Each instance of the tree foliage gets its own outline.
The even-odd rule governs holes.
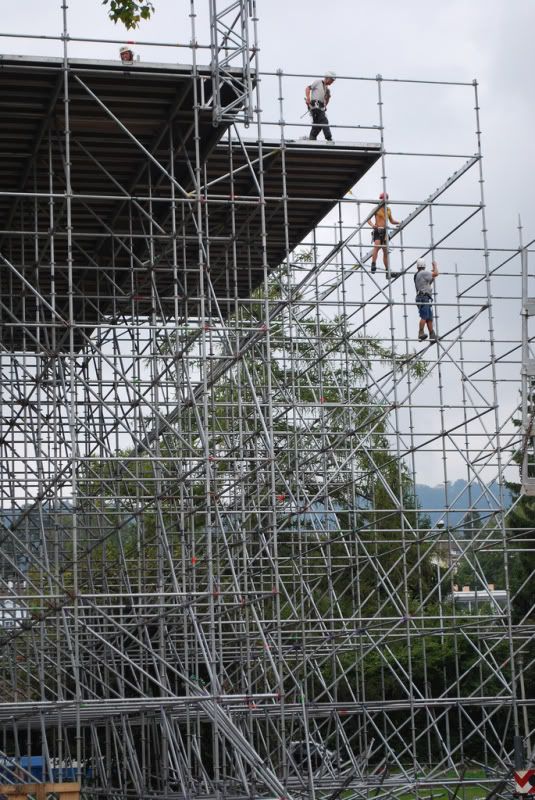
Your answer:
[[[120,22],[124,24],[127,30],[136,29],[143,20],[149,20],[154,11],[153,3],[148,0],[102,0],[104,6],[109,4],[108,14],[109,18],[115,23]]]

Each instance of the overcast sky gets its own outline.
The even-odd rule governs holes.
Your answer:
[[[479,81],[487,195],[493,244],[514,241],[518,214],[521,210],[526,229],[535,234],[533,219],[533,182],[535,159],[531,145],[535,118],[533,97],[535,8],[534,0],[452,0],[432,4],[427,0],[383,0],[377,5],[354,0],[257,0],[262,69],[304,73],[313,77],[327,69],[349,76],[376,76],[432,80]],[[3,4],[3,32],[58,35],[61,23],[60,0],[20,0]],[[185,43],[190,40],[189,0],[155,0],[156,14],[129,38]],[[100,0],[68,0],[69,33],[74,36],[122,38],[125,30],[110,23]],[[403,120],[389,118],[386,107],[387,147],[399,150],[395,127],[402,122],[418,129],[434,111],[430,106],[406,103]],[[351,99],[339,83],[331,107],[331,121],[358,119],[359,97]],[[23,48],[20,41],[2,39],[0,51],[60,55],[60,43],[25,40]],[[69,48],[73,56],[117,57],[116,45],[73,43]],[[158,50],[139,45],[138,50],[144,60],[186,60],[186,51]],[[196,0],[198,41],[208,43],[207,0]],[[452,107],[436,123],[448,134],[468,121],[457,118]],[[293,98],[301,113],[303,88],[297,81],[285,100],[288,113]],[[263,94],[263,105],[269,108],[268,86]],[[459,115],[467,113],[465,104],[459,106]],[[403,187],[405,197],[411,194]]]
[[[302,124],[304,84],[330,69],[342,77],[334,87],[329,119],[336,125],[377,124],[376,82],[352,82],[343,76],[376,77],[469,82],[476,78],[479,82],[485,183],[490,247],[516,248],[518,213],[522,214],[525,242],[535,235],[533,212],[533,183],[535,160],[532,144],[535,116],[533,100],[535,0],[445,0],[441,4],[422,0],[383,0],[375,4],[346,0],[258,0],[260,60],[261,70],[300,73],[308,77],[284,79],[284,120]],[[387,83],[384,87],[385,138],[387,150],[458,153],[459,158],[418,160],[389,156],[387,168],[390,197],[420,201],[439,185],[476,149],[472,87],[417,87],[410,84]],[[77,36],[188,43],[191,37],[188,0],[154,0],[156,14],[133,35],[110,23],[100,0],[69,0],[69,34]],[[21,0],[3,4],[3,32],[55,35],[61,32],[60,0]],[[520,329],[519,282],[505,279],[503,286],[511,301],[498,301],[495,309],[497,337],[518,339]],[[0,42],[0,52],[61,56],[61,44],[40,39],[24,41],[6,38]],[[155,48],[140,44],[135,46],[143,61],[189,62],[189,50]],[[70,43],[68,52],[74,57],[117,58],[117,44]],[[261,102],[265,123],[279,120],[277,83],[266,77],[261,87]],[[209,43],[207,0],[196,0],[198,42]],[[376,141],[377,132],[335,129],[335,140]],[[380,172],[376,171],[360,187],[364,197],[375,197],[380,189]],[[466,229],[464,244],[481,246],[480,218]],[[466,202],[478,202],[476,174],[463,197]],[[504,390],[503,403],[515,404],[518,386],[512,384]],[[442,298],[452,297],[452,280],[445,275],[441,282]],[[460,255],[460,270],[481,272],[481,263],[475,266]],[[440,481],[438,462],[427,482]],[[305,129],[289,127],[286,132],[301,136]],[[446,270],[451,267],[453,257],[443,254]],[[402,217],[409,209],[397,207],[396,217]],[[200,51],[199,62],[206,63],[209,57]],[[494,253],[491,262],[496,264],[502,256]],[[264,127],[278,137],[277,127]],[[508,374],[514,377],[518,368],[513,366]]]

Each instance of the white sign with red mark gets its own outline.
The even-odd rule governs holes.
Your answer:
[[[515,790],[517,794],[531,795],[535,795],[535,769],[530,770],[520,771],[515,771],[514,775],[515,781]]]

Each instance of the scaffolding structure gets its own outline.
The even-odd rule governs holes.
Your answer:
[[[335,86],[374,95],[358,124],[336,131],[334,144],[301,139],[308,128],[285,97],[286,88],[311,77],[260,72],[256,2],[210,0],[208,45],[196,29],[195,0],[190,1],[189,64],[73,60],[65,2],[59,58],[1,56],[0,97],[5,119],[0,134],[0,729],[0,783],[80,781],[87,798],[309,798],[458,797],[509,797],[513,770],[532,765],[532,704],[534,535],[525,496],[533,485],[533,350],[528,317],[534,314],[529,242],[506,251],[491,248],[487,239],[477,85],[341,76]],[[388,143],[387,94],[421,91],[428,97],[452,90],[473,106],[473,132],[463,153],[423,152],[417,130],[403,153]],[[440,187],[390,199],[401,224],[388,231],[394,275],[371,271],[370,223],[398,165],[408,163],[425,184],[428,163],[442,177]],[[413,277],[417,257],[440,263],[433,304],[439,340],[418,342]],[[427,505],[417,498],[417,486],[440,474],[444,501]],[[263,117],[260,91],[277,98],[276,117]],[[510,506],[526,524],[511,522]]]

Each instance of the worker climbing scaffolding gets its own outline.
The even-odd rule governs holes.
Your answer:
[[[416,263],[417,271],[414,276],[414,280],[416,291],[416,301],[420,317],[418,336],[419,341],[423,341],[428,338],[424,328],[427,326],[430,339],[436,341],[437,337],[433,327],[433,312],[432,308],[433,292],[433,284],[439,273],[437,263],[433,260],[431,273],[426,268],[426,262],[422,259],[418,259]]]
[[[383,261],[385,268],[387,278],[398,277],[398,273],[390,272],[387,243],[388,237],[388,232],[387,217],[389,223],[394,226],[401,224],[393,218],[391,208],[387,206],[388,194],[383,192],[379,196],[379,200],[383,202],[378,208],[373,217],[368,220],[368,224],[373,227],[372,236],[372,241],[374,246],[372,255],[371,272],[375,273],[377,268],[376,263],[379,252],[382,248],[383,254]]]

